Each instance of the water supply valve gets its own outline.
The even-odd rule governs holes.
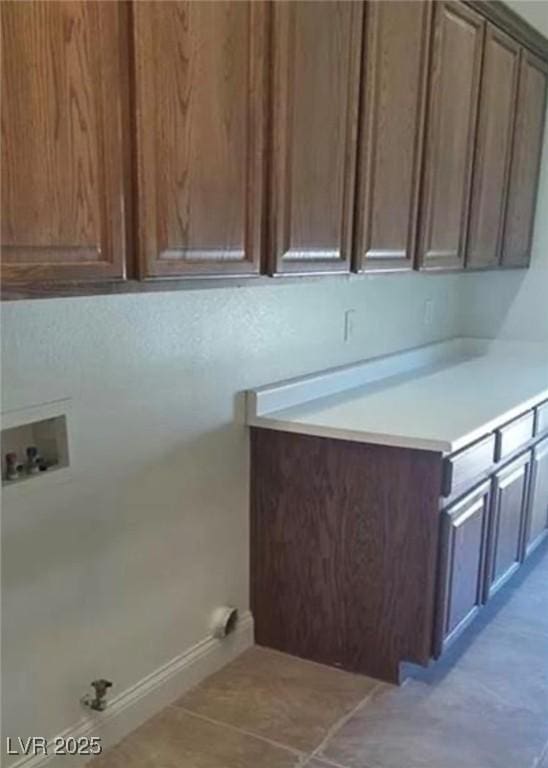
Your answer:
[[[107,702],[106,697],[109,689],[114,684],[110,681],[105,679],[98,679],[91,682],[91,685],[94,689],[96,695],[87,694],[81,699],[82,704],[95,711],[103,712],[107,706]]]

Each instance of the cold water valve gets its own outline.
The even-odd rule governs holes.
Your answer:
[[[101,712],[105,710],[107,706],[107,702],[106,697],[109,689],[114,684],[110,681],[105,679],[99,679],[92,681],[91,685],[95,692],[95,695],[88,694],[82,698],[81,703],[93,710]]]

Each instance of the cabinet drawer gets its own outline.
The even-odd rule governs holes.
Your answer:
[[[496,431],[496,439],[495,456],[497,462],[510,455],[526,444],[533,437],[534,425],[534,412],[530,411],[513,420],[497,430]]]
[[[442,496],[448,497],[470,486],[476,480],[488,473],[494,463],[495,441],[495,435],[488,436],[446,459],[444,465]]]
[[[535,434],[538,435],[548,432],[548,401],[545,401],[536,407],[536,415]]]

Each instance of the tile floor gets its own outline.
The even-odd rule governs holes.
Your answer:
[[[548,550],[544,549],[488,607],[483,620],[451,650],[443,662],[415,673],[400,689],[373,680],[259,648],[253,648],[142,726],[109,752],[92,762],[89,768],[331,768],[335,766],[346,768],[548,768]]]

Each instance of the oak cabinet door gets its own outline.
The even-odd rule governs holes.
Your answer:
[[[364,48],[365,74],[362,85],[361,125],[355,270],[359,271],[411,269],[413,265],[417,218],[418,186],[423,136],[425,81],[432,6],[421,0],[395,0],[391,2],[371,2],[366,7],[366,36]]]
[[[527,267],[530,261],[532,236],[543,139],[546,104],[546,91],[548,79],[548,65],[523,48],[520,70],[516,122],[514,136],[502,256],[502,265],[509,267]]]
[[[470,187],[483,42],[484,20],[465,4],[454,2],[436,2],[435,7],[433,46],[430,76],[430,86],[422,198],[423,211],[420,232],[418,260],[420,268],[427,269],[461,268],[464,263],[464,250],[469,208]]]
[[[124,20],[125,8],[119,3],[66,1],[62,2],[1,2],[2,58],[2,152],[1,213],[2,275],[4,282],[101,279],[122,277],[124,273],[125,241],[124,176],[121,94]]]
[[[264,150],[263,143],[265,86],[266,6],[261,2],[156,2],[143,0],[134,4],[134,24],[140,272],[143,277],[214,276],[258,273],[260,266]]]
[[[548,533],[548,438],[537,445],[534,450],[531,473],[531,486],[525,542],[525,554],[529,555]]]
[[[493,496],[490,525],[486,588],[486,597],[493,595],[519,567],[522,557],[522,543],[526,514],[528,483],[530,467],[530,454],[526,453],[495,474],[493,485]]]
[[[475,156],[466,262],[468,268],[479,268],[499,265],[508,179],[516,104],[520,49],[517,43],[492,25],[487,25]]]
[[[272,180],[269,206],[270,224],[268,267],[270,273],[336,272],[349,270],[352,230],[352,214],[354,202],[355,163],[363,3],[340,0],[320,2],[273,2],[273,108],[271,137],[272,141]]]
[[[485,482],[456,503],[442,512],[440,572],[438,579],[438,602],[436,627],[434,639],[434,654],[436,658],[440,656],[446,646],[461,633],[473,619],[481,607],[483,600],[486,547],[490,504],[490,482]]]

